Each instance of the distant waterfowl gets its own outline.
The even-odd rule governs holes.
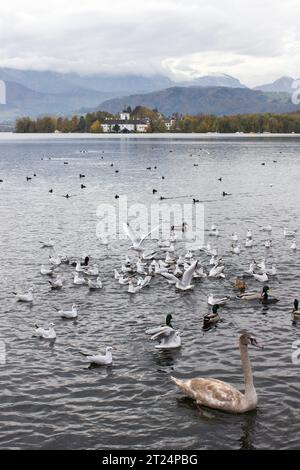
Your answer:
[[[93,276],[98,276],[99,274],[99,268],[97,264],[94,264],[94,265],[86,270],[84,270],[84,272],[86,275]]]
[[[266,240],[265,245],[266,248],[271,248],[272,244],[272,241],[270,240]]]
[[[119,195],[115,195],[115,199],[119,199]]]
[[[49,241],[45,242],[40,241],[39,243],[42,245],[41,248],[54,248],[55,244],[54,240],[50,239]]]
[[[84,356],[85,356],[88,361],[92,364],[99,365],[101,366],[106,365],[106,366],[111,365],[113,361],[112,354],[112,347],[107,347],[106,350],[106,354],[104,355],[99,355],[101,354],[95,355],[86,354],[81,352],[79,353]]]
[[[35,336],[45,339],[52,340],[56,338],[56,333],[54,329],[55,324],[54,323],[50,323],[48,329],[41,327],[40,326],[36,324],[35,326],[35,330],[34,335]]]
[[[34,289],[32,287],[25,293],[19,293],[13,292],[14,295],[16,295],[17,301],[27,303],[32,303],[34,299],[33,294]]]
[[[244,332],[240,337],[239,343],[241,359],[244,373],[245,387],[245,392],[242,393],[231,385],[220,380],[208,378],[200,378],[190,379],[185,382],[173,377],[170,378],[184,394],[196,400],[197,404],[211,408],[234,413],[243,413],[256,408],[258,400],[255,388],[253,382],[252,371],[248,353],[248,345],[252,345],[261,348],[256,339],[252,334]]]
[[[253,240],[251,238],[247,238],[245,242],[245,246],[246,248],[250,248],[253,247]]]
[[[93,290],[102,289],[103,285],[101,280],[99,276],[98,276],[96,280],[97,281],[90,279],[88,281],[88,286],[90,290]]]
[[[260,231],[261,229],[261,231],[272,232],[272,227],[271,225],[268,225],[266,226],[261,227]]]
[[[44,265],[42,265],[40,271],[41,274],[44,275],[52,276],[53,274],[54,267],[52,266],[53,267],[48,267]]]
[[[81,273],[75,272],[74,275],[73,284],[76,285],[82,285],[86,284],[86,280],[79,274]]]
[[[263,269],[263,273],[264,273],[270,276],[276,276],[277,274],[277,270],[275,266],[273,264],[271,268],[272,269],[266,269],[268,268]]]
[[[247,231],[246,237],[247,239],[251,239],[252,237],[252,231],[253,230],[249,229]]]
[[[297,236],[296,235],[296,232],[294,231],[289,230],[286,228],[284,228],[284,237],[288,238],[293,237]]]
[[[50,280],[48,281],[50,285],[52,290],[61,289],[63,286],[63,280],[61,275],[57,275],[57,276],[54,280]]]
[[[232,234],[231,239],[236,242],[237,240],[238,242],[238,236],[236,232]]]
[[[79,178],[85,178],[85,175],[83,174],[79,174]]]
[[[250,264],[249,269],[244,271],[244,275],[247,275],[252,276],[253,274],[253,273],[257,267],[257,265],[255,261],[252,261]]]
[[[53,189],[51,188],[49,191],[49,193],[53,193]]]
[[[203,319],[203,328],[205,329],[213,325],[215,325],[220,321],[220,317],[218,313],[218,309],[221,307],[217,304],[214,304],[212,308],[212,312],[209,312],[211,313],[205,315]]]
[[[297,247],[295,239],[292,243],[292,244],[290,248],[295,251],[296,249],[297,251]]]
[[[81,184],[81,189],[86,189],[86,186],[83,184]]]
[[[235,254],[240,254],[240,245],[235,245],[237,246],[231,245],[231,251]]]

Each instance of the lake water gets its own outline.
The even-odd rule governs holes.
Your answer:
[[[14,449],[127,449],[300,449],[299,366],[291,361],[292,344],[300,338],[300,325],[293,326],[290,315],[294,298],[299,297],[299,252],[290,250],[291,241],[283,238],[283,226],[294,230],[299,224],[300,137],[189,136],[124,137],[120,138],[72,136],[0,136],[0,236],[1,244],[0,337],[2,348],[6,350],[6,364],[0,364],[0,447]],[[179,293],[161,277],[152,279],[151,287],[131,297],[113,278],[113,269],[120,266],[127,252],[129,241],[114,241],[106,248],[96,238],[97,208],[102,202],[118,206],[115,194],[127,195],[129,205],[138,202],[150,207],[161,196],[195,195],[198,199],[212,201],[205,203],[205,226],[208,230],[213,222],[219,226],[221,234],[218,244],[226,265],[224,280],[206,279],[196,283],[194,291],[187,294]],[[244,386],[238,347],[239,331],[244,328],[251,330],[265,346],[265,350],[249,349],[259,402],[257,410],[243,415],[232,415],[199,407],[191,400],[184,397],[169,379],[170,374],[183,378],[212,377],[227,381],[240,389]],[[278,276],[268,281],[273,293],[281,302],[265,310],[259,303],[231,301],[221,312],[223,322],[208,332],[202,331],[202,317],[208,312],[207,295],[237,295],[232,283],[254,258],[277,266]],[[100,292],[89,293],[86,287],[72,288],[72,267],[64,266],[59,269],[65,278],[65,287],[60,291],[50,291],[47,279],[40,275],[40,265],[47,262],[48,252],[41,249],[40,240],[55,239],[58,251],[75,258],[87,253],[99,264],[104,287]],[[163,323],[166,313],[172,313],[174,325],[181,330],[182,349],[167,353],[158,352],[144,333],[147,328]],[[108,344],[113,346],[114,365],[109,368],[90,368],[78,351],[102,352]],[[34,323],[54,321],[58,339],[53,345],[33,337]],[[54,307],[68,308],[75,300],[79,306],[79,317],[76,323],[61,320]],[[32,307],[16,302],[12,291],[25,289],[34,285],[35,301]],[[230,254],[230,234],[235,231],[239,234],[242,250],[240,255]],[[258,229],[267,224],[273,225],[273,247],[267,251],[263,243],[269,236]],[[251,250],[243,247],[247,228],[252,228],[255,245]],[[248,279],[249,289],[260,289],[262,285],[253,279]],[[205,267],[209,268],[209,257],[195,252]],[[187,246],[181,241],[176,246],[177,253],[185,254]],[[67,193],[77,195],[69,200],[59,196]],[[189,203],[192,198],[182,198],[178,202]],[[155,246],[154,241],[146,241],[149,249]],[[85,180],[79,180],[79,172],[86,175]],[[222,190],[233,194],[223,198]],[[37,176],[27,182],[25,176]],[[153,187],[158,190],[157,196],[152,194]],[[83,181],[87,189],[79,189]]]

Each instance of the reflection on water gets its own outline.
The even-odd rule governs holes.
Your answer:
[[[24,140],[0,141],[0,221],[1,258],[0,323],[0,339],[5,341],[7,357],[5,365],[0,365],[0,448],[61,448],[115,449],[119,448],[178,449],[299,449],[299,366],[291,364],[291,344],[299,338],[299,324],[292,324],[291,311],[294,298],[299,298],[299,254],[290,250],[290,242],[283,238],[283,227],[297,228],[299,217],[299,168],[300,140],[296,138],[239,139],[235,138],[170,139],[166,137],[154,139],[43,139],[28,137]],[[160,198],[191,194],[201,200],[212,201],[205,204],[205,225],[208,230],[213,223],[218,224],[221,236],[219,240],[205,239],[214,246],[218,245],[226,267],[224,280],[206,278],[197,281],[194,291],[187,294],[178,293],[165,280],[155,277],[148,288],[132,297],[113,279],[113,269],[124,261],[128,241],[114,241],[108,246],[102,246],[96,238],[97,208],[100,203],[118,204],[114,194],[127,195],[129,204],[143,202],[148,208]],[[194,401],[182,396],[169,377],[213,377],[230,383],[242,390],[244,386],[238,346],[238,333],[245,328],[252,331],[265,346],[264,350],[249,349],[259,402],[258,410],[244,415],[233,415],[199,407]],[[208,313],[207,295],[236,297],[233,281],[254,260],[266,259],[268,266],[275,264],[279,274],[268,281],[280,303],[263,307],[256,302],[231,301],[219,311],[221,320],[216,327],[203,331],[203,316]],[[40,248],[40,241],[54,238],[59,252],[73,258],[87,254],[99,264],[103,290],[91,293],[84,287],[72,287],[73,266],[59,267],[65,283],[62,291],[52,292],[46,280],[39,274],[41,264],[47,264],[48,251]],[[181,331],[182,349],[171,352],[159,351],[145,334],[146,329],[163,323],[167,313],[172,313],[174,326]],[[91,367],[79,352],[103,353],[108,345],[113,346],[113,367]],[[44,324],[54,321],[57,338],[52,344],[32,337],[35,323]],[[33,307],[16,303],[11,292],[32,286],[36,289]],[[78,303],[79,316],[76,322],[61,319],[54,308],[69,309],[73,302]],[[230,253],[231,235],[235,231],[240,237],[241,255]],[[263,243],[271,236],[258,229],[267,224],[272,224],[272,247],[267,251]],[[247,228],[253,229],[253,249],[243,248]],[[249,290],[259,290],[262,285],[250,277],[247,281]],[[183,241],[176,244],[177,252],[184,255],[188,247]],[[209,257],[198,253],[205,268],[209,269]],[[85,190],[80,189],[79,173],[85,174]],[[68,200],[59,196],[68,193],[77,196]],[[25,179],[34,173],[38,176],[29,181]],[[150,241],[146,248],[153,249],[156,245]],[[145,170],[149,166],[158,168],[154,172]],[[222,198],[222,191],[233,195]],[[193,202],[186,198],[179,203]]]

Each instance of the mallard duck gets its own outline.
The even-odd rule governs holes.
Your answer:
[[[260,300],[263,305],[275,304],[275,303],[279,302],[279,299],[274,298],[270,298],[268,294],[269,288],[268,286],[264,286],[262,294],[262,298]]]
[[[205,329],[211,326],[216,324],[220,321],[220,317],[218,313],[218,309],[221,307],[217,304],[212,306],[212,312],[204,316],[203,321],[203,328]]]
[[[298,299],[295,299],[294,302],[294,308],[292,312],[292,317],[294,321],[299,321],[300,319],[300,311],[298,309],[298,303],[299,305]]]
[[[238,295],[237,298],[241,300],[260,300],[262,299],[265,292],[268,292],[269,288],[268,286],[264,286],[262,292],[254,292],[256,291],[245,292]]]
[[[246,290],[247,286],[247,284],[242,280],[238,278],[237,278],[234,284],[234,287],[242,292]]]

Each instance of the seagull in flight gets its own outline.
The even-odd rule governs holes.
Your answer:
[[[137,235],[130,226],[128,222],[123,224],[124,231],[129,239],[131,240],[132,244],[133,245],[129,248],[142,253],[143,249],[144,250],[142,246],[146,238],[153,232],[159,228],[159,226],[156,227],[145,235],[142,238],[137,236]]]

